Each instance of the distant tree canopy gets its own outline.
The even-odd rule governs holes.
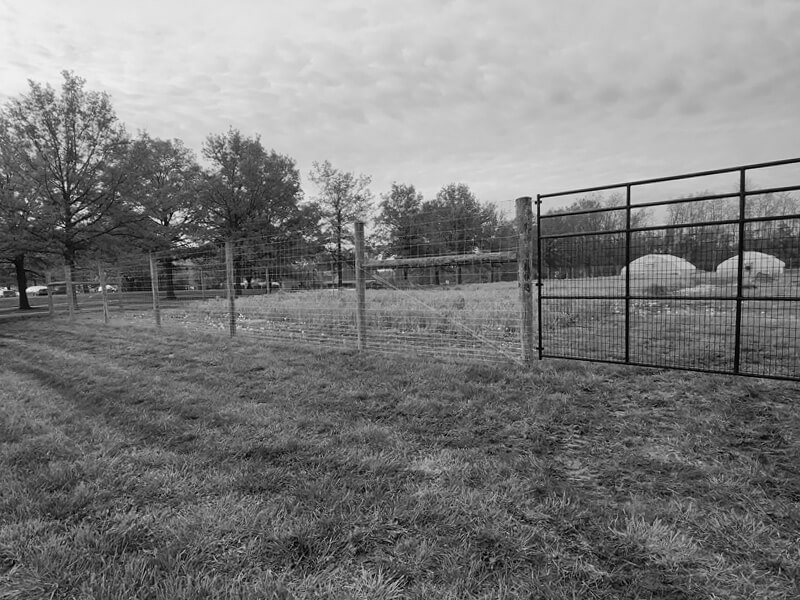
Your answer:
[[[566,236],[542,240],[542,263],[546,275],[577,277],[618,274],[629,256],[631,261],[648,254],[671,254],[685,259],[701,270],[714,271],[718,264],[737,253],[739,248],[739,198],[714,198],[707,200],[693,200],[711,195],[708,191],[679,198],[684,201],[663,206],[663,230],[655,225],[652,208],[634,208],[631,212],[630,248],[626,252],[626,213],[623,199],[618,194],[605,198],[592,194],[576,200],[567,207],[548,211],[541,224],[543,235]],[[744,228],[744,249],[761,251],[775,256],[789,265],[800,266],[800,249],[795,241],[800,233],[800,224],[795,218],[747,222]],[[786,191],[750,196],[747,202],[746,218],[758,218],[773,215],[797,215],[800,211],[800,198]]]
[[[441,255],[499,251],[515,247],[513,223],[501,215],[493,204],[482,204],[465,183],[453,183],[443,186],[433,200],[425,201],[412,185],[394,183],[388,193],[383,195],[377,220],[378,230],[378,245],[387,256],[412,258],[427,255]]]
[[[207,137],[202,153],[211,166],[204,175],[196,206],[197,221],[208,231],[223,239],[241,238],[250,235],[268,235],[279,230],[297,216],[298,203],[302,196],[299,173],[293,160],[272,150],[267,153],[258,136],[247,137],[234,128],[223,134],[212,134]]]
[[[352,223],[368,219],[373,201],[370,176],[336,168],[328,161],[314,162],[308,177],[316,192],[305,197],[296,163],[291,157],[265,148],[258,134],[249,136],[236,129],[208,135],[200,150],[203,166],[180,139],[159,139],[143,132],[132,140],[117,117],[108,94],[86,89],[85,79],[64,70],[60,89],[30,81],[28,91],[0,106],[0,283],[6,284],[13,272],[20,292],[20,308],[29,306],[24,293],[28,276],[38,278],[43,268],[65,265],[73,270],[78,262],[100,257],[111,259],[156,251],[166,278],[166,295],[173,294],[172,269],[192,253],[194,263],[220,262],[220,242],[231,241],[236,249],[235,265],[237,282],[307,273],[309,281],[328,277],[332,263],[338,285],[343,285],[344,264],[352,259]],[[668,228],[646,227],[653,213],[639,208],[627,215],[622,197],[588,194],[536,224],[546,233],[566,236],[541,241],[541,261],[548,274],[581,276],[617,274],[626,260],[657,252],[675,254],[708,271],[739,250],[738,223],[710,223],[738,218],[738,197],[676,203],[662,209]],[[432,199],[425,199],[413,184],[394,182],[377,202],[371,250],[384,257],[411,258],[487,253],[515,249],[516,234],[513,222],[492,204],[481,202],[465,182],[445,184]],[[748,195],[744,247],[775,255],[793,267],[799,266],[800,200],[795,192],[779,192]],[[796,215],[784,220],[765,219],[774,214]],[[628,223],[635,231],[625,234]]]

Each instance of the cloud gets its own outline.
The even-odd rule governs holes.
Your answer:
[[[249,135],[261,132],[265,143],[296,158],[304,174],[313,160],[329,159],[340,167],[374,174],[376,189],[400,179],[432,194],[447,181],[471,179],[488,201],[518,195],[520,187],[562,187],[559,182],[595,184],[615,170],[653,176],[652,169],[691,164],[701,168],[747,159],[748,148],[787,152],[797,146],[790,139],[800,90],[799,5],[778,0],[733,3],[720,0],[689,3],[607,0],[602,3],[508,0],[493,3],[419,0],[369,2],[296,0],[290,3],[263,3],[241,0],[196,2],[190,19],[181,4],[150,0],[110,5],[99,0],[82,0],[82,10],[64,11],[59,3],[41,1],[5,4],[7,18],[0,31],[0,95],[25,92],[27,77],[59,85],[61,68],[71,68],[88,79],[91,88],[109,90],[118,112],[132,130],[146,128],[159,137],[179,137],[198,151],[207,133],[219,133],[233,125]]]

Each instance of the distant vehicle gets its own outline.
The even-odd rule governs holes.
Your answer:
[[[44,296],[48,295],[48,290],[47,286],[38,285],[36,286],[31,286],[26,289],[26,294],[34,296]]]
[[[109,284],[106,284],[105,288],[107,293],[113,293],[117,292],[117,286]],[[102,293],[103,289],[101,285],[96,288],[96,292],[101,293]]]
[[[16,297],[17,293],[16,291],[8,288],[3,288],[1,289],[0,290],[0,298]]]

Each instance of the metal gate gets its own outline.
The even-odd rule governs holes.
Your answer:
[[[800,158],[546,194],[537,195],[538,349],[540,356],[784,379],[800,379]],[[543,210],[544,201],[562,206]]]

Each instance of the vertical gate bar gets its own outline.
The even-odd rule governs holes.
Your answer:
[[[740,367],[741,335],[742,305],[743,296],[744,248],[746,201],[746,169],[741,167],[740,172],[739,192],[738,253],[737,284],[735,318],[734,358],[733,373],[739,375]]]
[[[630,285],[631,241],[632,237],[631,226],[631,184],[626,185],[626,215],[625,248],[625,263],[626,267],[625,290],[625,363],[630,363],[630,310],[631,306],[630,289]]]
[[[364,266],[364,248],[365,244],[364,235],[364,222],[359,221],[355,223],[355,270],[356,290],[357,306],[356,317],[358,348],[359,351],[363,351],[366,346],[366,305],[365,292],[366,286]]]
[[[233,249],[231,240],[225,240],[225,247],[226,269],[226,284],[228,300],[229,318],[229,326],[230,336],[234,337],[236,333],[235,293]]]
[[[522,347],[522,360],[528,365],[533,359],[534,332],[533,317],[532,268],[533,264],[532,257],[533,246],[532,241],[532,225],[533,219],[532,215],[531,196],[516,198],[516,221],[518,237],[518,248],[517,252],[519,296],[521,315],[521,324],[520,339]]]
[[[159,300],[158,270],[156,260],[151,252],[149,256],[151,280],[151,286],[153,307],[155,323],[157,327],[161,328],[161,320]]]
[[[542,255],[541,232],[541,199],[539,194],[537,194],[536,203],[536,220],[537,242],[536,246],[537,250],[537,280],[536,284],[537,290],[537,316],[538,338],[538,356],[539,360],[543,360],[543,343],[542,320],[542,291],[543,287],[542,274]]]

